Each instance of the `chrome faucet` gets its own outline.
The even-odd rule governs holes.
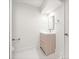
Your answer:
[[[48,29],[50,33],[51,32],[52,32],[53,29]]]

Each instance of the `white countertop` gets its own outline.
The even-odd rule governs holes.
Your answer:
[[[56,34],[56,32],[54,31],[52,32],[39,32],[42,34]]]

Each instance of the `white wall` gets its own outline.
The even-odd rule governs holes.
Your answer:
[[[40,32],[48,32],[48,16],[45,14],[41,14],[40,25]]]
[[[26,48],[27,47],[28,48],[37,46],[37,43],[40,44],[40,43],[38,43],[39,42],[40,38],[40,32],[48,32],[48,16],[45,14],[41,14],[41,12],[39,11],[40,10],[32,6],[26,4],[18,3],[14,3],[13,8],[13,25],[12,23],[13,27],[13,38],[17,39],[20,38],[21,40],[16,42],[16,48],[19,48],[17,49],[22,48]]]
[[[13,28],[13,32],[12,30],[13,34],[13,38],[17,39],[18,38],[22,39],[18,41],[17,41],[16,45],[16,49],[26,48],[30,48],[35,47],[38,45],[39,37],[39,30],[40,28],[39,23],[40,17],[40,13],[38,9],[33,7],[29,5],[19,3],[15,3],[13,6],[13,24],[12,22]]]
[[[64,5],[62,5],[53,12],[55,12],[55,16],[56,20],[58,20],[60,21],[56,23],[56,47],[57,55],[60,56],[64,55]]]

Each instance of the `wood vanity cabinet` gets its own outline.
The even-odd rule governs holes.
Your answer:
[[[56,45],[56,34],[42,34],[41,32],[40,37],[40,46],[43,51],[46,55],[51,55],[49,54],[55,53]]]

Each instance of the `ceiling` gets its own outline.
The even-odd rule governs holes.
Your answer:
[[[25,3],[31,5],[35,7],[40,7],[42,4],[43,0],[15,0],[15,2]]]
[[[57,8],[62,5],[62,2],[59,0],[48,0],[44,7],[42,8],[42,12],[45,13],[50,13],[50,12],[55,10]]]
[[[13,1],[21,3],[24,3],[35,7],[39,7],[42,12],[43,10],[46,11],[50,10],[48,11],[56,9],[62,2],[63,1],[65,0],[13,0]]]

